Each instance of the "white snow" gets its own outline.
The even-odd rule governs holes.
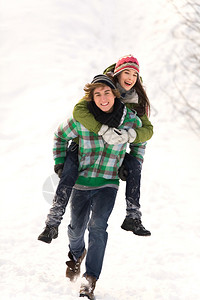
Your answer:
[[[152,106],[151,120],[154,125],[154,136],[148,143],[142,175],[142,188],[141,201],[144,226],[152,232],[152,236],[145,238],[123,231],[120,227],[125,215],[125,202],[124,197],[125,183],[121,183],[115,207],[110,220],[108,229],[109,237],[102,273],[95,290],[97,299],[112,300],[195,300],[199,298],[200,290],[200,234],[199,175],[200,165],[199,154],[200,146],[199,131],[193,132],[194,124],[176,111],[174,107],[180,107],[184,113],[184,106],[175,87],[175,83],[179,85],[187,100],[199,104],[197,87],[193,86],[182,62],[191,46],[187,40],[182,37],[180,27],[181,19],[169,1],[95,0],[1,0],[0,17],[1,21],[0,72],[1,161],[0,240],[0,299],[59,299],[78,300],[79,282],[72,284],[65,278],[66,262],[68,249],[67,228],[69,221],[69,208],[67,210],[59,230],[59,237],[49,245],[36,240],[44,226],[44,221],[51,205],[43,197],[43,185],[48,177],[53,174],[52,143],[54,131],[59,123],[71,114],[74,105],[83,95],[83,85],[123,55],[131,53],[137,57],[141,66],[141,72]],[[184,1],[176,0],[176,3],[181,10]]]

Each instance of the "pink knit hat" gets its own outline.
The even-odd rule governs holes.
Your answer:
[[[119,60],[116,64],[114,71],[114,76],[118,75],[119,73],[128,68],[130,68],[136,70],[139,74],[139,64],[137,59],[130,54],[130,55],[123,56],[123,57],[119,59]]]

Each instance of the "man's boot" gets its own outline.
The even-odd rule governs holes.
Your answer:
[[[86,249],[84,249],[84,251],[82,255],[75,261],[70,251],[68,254],[69,259],[70,257],[70,261],[67,261],[66,264],[67,265],[66,276],[67,277],[71,280],[69,281],[75,281],[80,274],[80,270],[81,264],[86,254]]]
[[[80,289],[80,297],[86,297],[91,300],[94,300],[95,298],[94,294],[94,290],[96,285],[96,278],[92,276],[86,274],[85,276],[84,274],[82,281]]]

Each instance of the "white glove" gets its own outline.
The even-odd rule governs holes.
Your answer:
[[[128,134],[129,138],[128,141],[129,143],[133,143],[137,135],[135,130],[131,128],[128,130]]]
[[[108,129],[102,136],[105,142],[109,144],[124,144],[128,142],[129,136],[127,131],[123,129],[109,128]]]
[[[131,143],[135,140],[136,136],[136,132],[135,130],[131,128],[127,131],[123,129],[111,128],[110,128],[106,125],[102,125],[100,131],[99,129],[98,135],[102,136],[105,142],[109,144],[123,144],[128,142]]]
[[[109,128],[108,126],[103,124],[100,129],[98,133],[98,135],[102,136]]]

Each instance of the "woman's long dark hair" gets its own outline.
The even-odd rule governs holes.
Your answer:
[[[138,107],[136,107],[136,110],[138,114],[138,116],[141,116],[145,114],[145,112],[148,116],[150,113],[150,103],[145,90],[141,82],[141,80],[138,73],[137,78],[137,80],[134,86],[134,88],[136,91],[138,95],[139,99]]]

